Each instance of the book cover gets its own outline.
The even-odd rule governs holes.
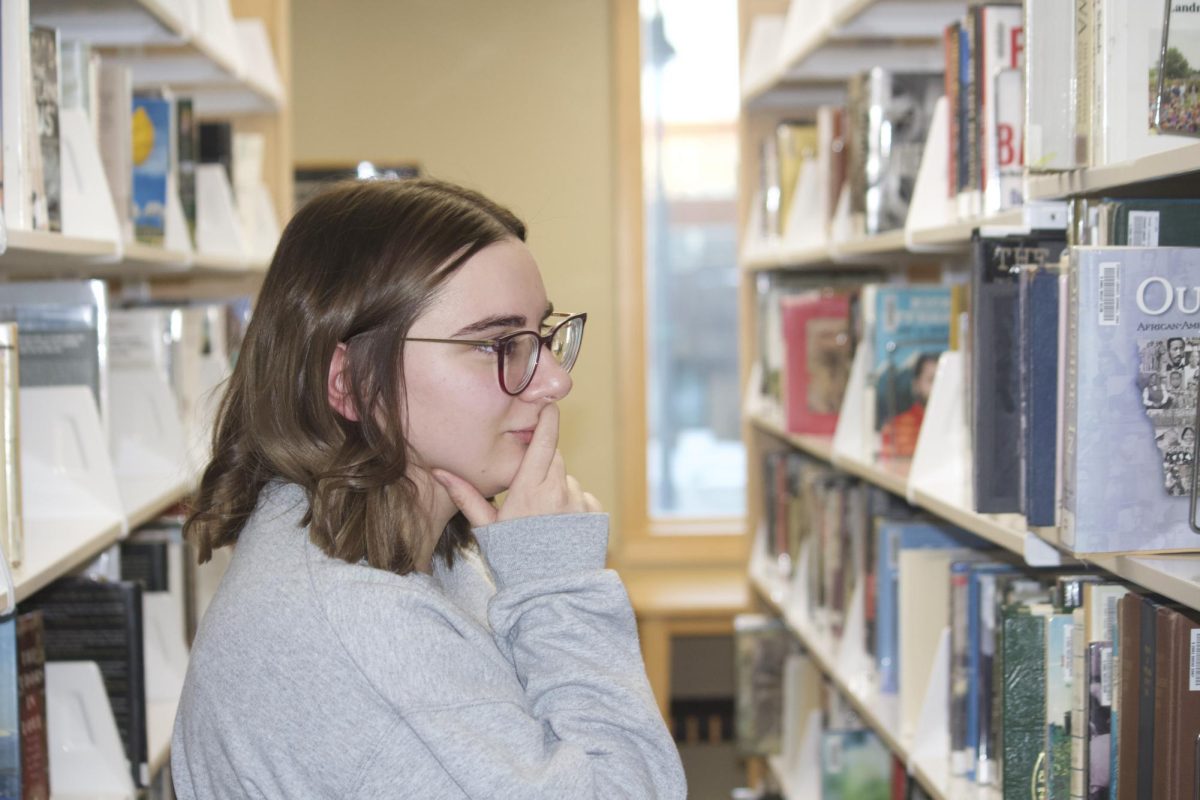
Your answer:
[[[181,205],[190,236],[194,237],[196,220],[196,198],[195,169],[199,159],[198,130],[193,108],[193,100],[189,97],[181,97],[176,99],[177,183]]]
[[[1109,800],[1111,787],[1110,758],[1112,723],[1112,645],[1101,642],[1093,642],[1088,645],[1087,665],[1088,699],[1086,723],[1088,800]]]
[[[1161,607],[1156,610],[1156,636],[1154,706],[1153,797],[1165,800],[1193,800],[1200,783],[1197,760],[1197,743],[1200,739],[1200,624],[1196,612]]]
[[[1021,506],[1030,527],[1056,525],[1056,473],[1058,469],[1058,381],[1059,271],[1041,266],[1026,266],[1020,270],[1018,279],[1021,358],[1019,385],[1021,398],[1022,459]]]
[[[1071,305],[1064,422],[1066,426],[1063,467],[1063,541],[1077,553],[1200,550],[1200,537],[1187,524],[1195,431],[1197,375],[1192,352],[1200,348],[1200,286],[1193,286],[1200,264],[1200,250],[1181,248],[1076,248],[1072,250]]]
[[[171,101],[161,97],[134,94],[132,104],[133,169],[132,188],[132,215],[136,240],[147,244],[161,245],[164,239],[168,184],[171,166],[171,119],[173,112]]]
[[[144,669],[141,585],[123,581],[101,581],[78,577],[63,577],[44,588],[22,603],[22,611],[40,610],[43,616],[45,657],[49,661],[87,660],[96,662],[100,670],[119,733],[125,748],[135,786],[146,786],[149,781],[146,732],[146,691]]]
[[[844,294],[814,291],[784,297],[780,300],[785,354],[784,405],[787,431],[799,434],[833,435],[849,375],[852,356],[849,329],[849,300]]]
[[[25,550],[20,445],[20,396],[19,341],[18,328],[16,322],[0,322],[0,457],[3,461],[0,525],[0,545],[11,568],[19,567],[23,563]]]
[[[830,731],[823,734],[821,800],[889,800],[891,793],[891,752],[873,731],[861,730]]]
[[[1046,767],[1046,797],[1050,800],[1070,800],[1071,763],[1072,707],[1071,695],[1075,682],[1073,658],[1073,616],[1069,613],[1056,613],[1046,618],[1045,643],[1045,699],[1046,731],[1043,745]]]
[[[1200,199],[1136,199],[1114,198],[1102,202],[1111,212],[1109,223],[1098,244],[1117,246],[1155,247],[1164,246],[1200,247]]]
[[[815,160],[817,144],[817,128],[813,123],[785,120],[776,125],[775,131],[779,190],[778,228],[776,233],[781,236],[786,235],[788,222],[794,195],[802,164],[806,160]]]
[[[1074,84],[1075,68],[1075,3],[1065,3],[1060,0],[1024,0],[1024,31],[1026,66],[1025,142],[1027,167],[1034,172],[1070,169],[1080,166],[1076,160],[1075,131],[1077,92]]]
[[[863,219],[862,233],[872,235],[904,227],[935,104],[943,90],[943,76],[939,73],[900,73],[876,67],[851,79],[848,115],[851,140],[848,169],[851,182],[851,212]]]
[[[43,620],[39,610],[18,615],[16,619],[16,631],[19,665],[18,678],[20,713],[21,781],[21,800],[46,800],[50,799],[47,717],[45,693],[45,654],[43,638]]]
[[[1022,200],[1024,87],[1022,75],[1025,48],[1022,10],[1019,5],[983,4],[980,10],[980,40],[979,77],[981,84],[979,96],[982,131],[982,186],[985,212],[990,213],[1019,204]]]
[[[873,287],[871,330],[872,363],[868,381],[874,395],[872,432],[877,443],[874,451],[884,458],[906,458],[913,454],[936,372],[937,358],[949,347],[951,292],[948,286],[901,286],[881,285]]]
[[[36,112],[46,218],[46,226],[34,225],[57,233],[62,231],[62,177],[59,123],[58,34],[55,29],[35,25],[30,28],[30,48],[33,83],[33,96]]]
[[[877,620],[875,651],[881,693],[894,694],[899,690],[899,639],[901,635],[899,601],[900,559],[902,551],[912,549],[957,549],[971,546],[979,541],[966,532],[944,525],[921,521],[900,521],[880,520],[877,525],[875,550],[877,562],[876,574]]]
[[[1200,78],[1196,75],[1200,66],[1200,4],[1178,0],[1166,3],[1162,49],[1157,66],[1152,73],[1155,105],[1154,122],[1158,132],[1200,137]]]
[[[64,280],[58,281],[0,283],[0,321],[17,323],[19,329],[18,352],[20,385],[26,387],[80,385],[88,387],[95,397],[102,421],[107,415],[107,368],[106,345],[103,335],[107,318],[106,285],[99,280]]]
[[[817,167],[821,189],[821,230],[826,231],[833,216],[842,190],[846,180],[847,153],[845,108],[831,106],[820,106],[817,111]]]
[[[1019,268],[1024,265],[1046,266],[1057,263],[1066,244],[1065,231],[1036,231],[1028,235],[981,236],[977,230],[972,239],[972,302],[971,339],[974,344],[969,380],[973,407],[970,415],[971,451],[974,456],[972,476],[976,511],[983,513],[1010,513],[1019,511],[1021,479],[1021,433],[1019,399]]]
[[[780,619],[763,615],[742,614],[735,617],[734,624],[735,673],[735,736],[739,751],[745,755],[778,755],[781,746],[784,666],[788,656],[797,650],[792,637]]]
[[[19,662],[15,615],[0,617],[0,798],[7,800],[21,800],[22,794],[19,683]]]
[[[1044,743],[1046,732],[1045,677],[1046,667],[1045,640],[1046,616],[1051,612],[1048,606],[1015,606],[1007,609],[1002,613],[1003,683],[1001,726],[1002,733],[1001,754],[1002,795],[1005,800],[1027,800],[1042,793],[1031,793],[1031,787],[1044,785],[1046,780]]]

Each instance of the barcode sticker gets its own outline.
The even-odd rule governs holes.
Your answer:
[[[1111,708],[1113,695],[1113,679],[1112,670],[1113,666],[1112,649],[1111,647],[1106,646],[1101,649],[1101,694],[1100,701],[1102,706]]]
[[[1119,302],[1120,296],[1120,262],[1104,262],[1099,265],[1100,276],[1099,325],[1104,326],[1115,326],[1119,324],[1120,308]]]
[[[1189,691],[1200,691],[1200,628],[1190,630],[1190,654]]]
[[[1159,243],[1159,220],[1160,216],[1158,211],[1130,211],[1128,219],[1128,245],[1140,247],[1157,247]]]

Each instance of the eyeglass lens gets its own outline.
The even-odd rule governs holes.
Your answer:
[[[536,368],[538,352],[542,342],[538,336],[531,332],[515,335],[507,340],[503,355],[504,365],[503,379],[505,390],[515,394],[523,390],[532,378]],[[579,353],[583,326],[583,319],[572,319],[556,328],[548,346],[551,356],[567,371],[571,370]]]

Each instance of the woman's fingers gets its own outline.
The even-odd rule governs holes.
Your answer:
[[[468,482],[458,476],[440,469],[434,469],[431,474],[446,490],[451,499],[464,515],[472,527],[481,527],[496,522],[498,513],[496,508]]]

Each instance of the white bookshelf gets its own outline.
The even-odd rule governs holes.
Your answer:
[[[1200,142],[1175,149],[1147,156],[1125,163],[1064,172],[1030,175],[1028,183],[1028,194],[1031,199],[1057,199],[1084,194],[1095,194],[1153,181],[1160,181],[1200,172]]]

